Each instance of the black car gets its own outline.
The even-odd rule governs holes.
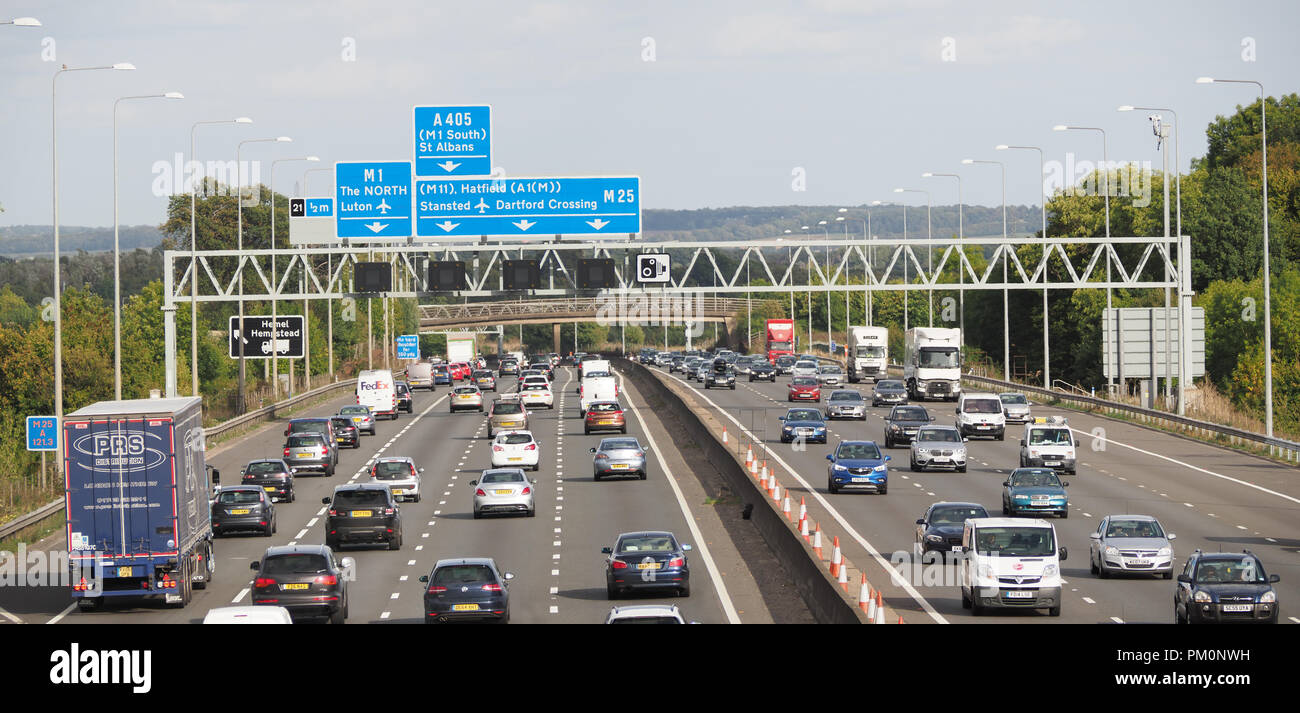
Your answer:
[[[354,449],[360,447],[361,434],[360,430],[350,417],[342,416],[331,417],[337,436],[337,442],[340,446],[347,445]]]
[[[337,561],[330,547],[319,545],[293,545],[267,548],[260,561],[251,562],[250,567],[256,574],[251,591],[252,604],[285,607],[294,616],[328,617],[330,624],[343,624],[348,615],[347,581],[352,577],[355,563],[349,556]]]
[[[751,364],[749,368],[749,381],[764,380],[775,383],[778,369],[764,360],[760,360]]]
[[[488,619],[504,624],[509,622],[509,583],[515,576],[511,573],[502,573],[492,558],[439,559],[429,575],[421,576],[418,581],[426,584],[423,602],[426,623],[432,624],[465,619]]]
[[[706,390],[713,387],[731,388],[733,391],[736,387],[735,368],[722,359],[716,359],[708,370],[704,380],[704,385]]]
[[[280,459],[262,459],[249,462],[241,472],[241,481],[243,485],[251,485],[261,487],[272,498],[287,502],[293,502],[295,498],[293,476],[287,463]]]
[[[923,406],[907,405],[893,407],[885,420],[884,433],[884,443],[886,448],[893,448],[897,444],[910,444],[915,437],[918,429],[935,421],[935,417],[930,415]]]
[[[404,381],[395,381],[394,383],[397,400],[397,410],[409,413],[413,413],[413,399],[410,387],[408,383]]]
[[[540,372],[547,377],[547,380],[554,381],[554,369],[549,359],[542,359],[530,365],[529,368]]]
[[[774,365],[779,375],[792,375],[794,366],[798,359],[792,355],[782,355],[777,358]]]
[[[684,598],[690,594],[689,568],[685,554],[692,549],[689,544],[679,544],[672,533],[664,531],[643,531],[619,534],[614,547],[602,548],[601,552],[607,556],[605,566],[608,598],[615,599],[620,595],[632,591],[674,591]]]
[[[921,555],[931,552],[950,553],[961,553],[964,522],[968,519],[989,517],[985,508],[977,503],[961,502],[939,502],[931,505],[916,523],[914,547],[916,554]]]
[[[906,389],[902,381],[896,380],[883,380],[877,382],[874,387],[872,401],[873,407],[889,404],[905,404],[908,400]]]
[[[333,549],[343,544],[386,542],[389,550],[400,550],[402,541],[402,525],[398,506],[388,485],[379,483],[356,483],[336,487],[333,497],[322,498],[322,503],[329,506],[324,524],[326,545]]]
[[[1235,622],[1278,623],[1280,610],[1276,591],[1272,585],[1280,581],[1278,574],[1267,575],[1259,559],[1247,549],[1237,553],[1206,553],[1196,550],[1188,559],[1183,571],[1177,578],[1177,587],[1174,597],[1174,615],[1177,623],[1222,623]]]
[[[266,537],[272,536],[276,531],[275,507],[272,499],[260,485],[239,485],[221,487],[212,505],[211,519],[214,535],[220,535],[240,531],[255,531]]]

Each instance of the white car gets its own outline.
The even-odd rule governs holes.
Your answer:
[[[554,408],[554,398],[552,390],[548,385],[540,383],[526,383],[521,386],[519,393],[519,400],[528,408],[537,408],[543,406],[548,409]]]
[[[204,617],[203,624],[293,624],[290,612],[283,606],[258,605],[260,606],[236,606],[215,608],[208,611]]]
[[[419,502],[421,497],[421,478],[420,473],[424,472],[424,468],[417,468],[410,457],[382,457],[375,460],[371,468],[371,482],[380,483],[388,486],[396,500],[404,500]]]
[[[525,386],[535,384],[539,384],[550,387],[551,381],[543,374],[524,376],[517,384],[518,390],[522,391]]]
[[[491,464],[494,468],[509,467],[531,468],[534,472],[538,469],[539,457],[539,445],[530,431],[521,430],[499,432],[492,444]]]
[[[490,513],[514,513],[521,512],[530,517],[535,517],[535,499],[536,479],[529,480],[520,468],[485,469],[479,479],[469,482],[476,489],[473,498],[473,515],[476,519]]]
[[[796,362],[791,372],[792,377],[806,376],[815,378],[819,376],[819,368],[816,362],[809,360],[803,360]]]
[[[666,605],[642,605],[614,607],[608,613],[605,624],[687,624],[676,605],[668,604]]]

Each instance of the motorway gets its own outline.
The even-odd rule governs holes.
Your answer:
[[[967,473],[911,473],[907,447],[892,448],[888,494],[842,493],[832,496],[826,491],[827,455],[843,439],[883,440],[884,420],[890,409],[868,407],[867,421],[828,421],[828,444],[780,444],[778,418],[790,405],[786,400],[787,378],[751,384],[739,376],[736,390],[706,389],[661,368],[651,370],[692,390],[697,401],[718,413],[733,435],[747,433],[766,444],[769,462],[797,506],[800,496],[806,497],[810,520],[820,521],[823,530],[840,533],[843,554],[868,572],[868,577],[907,623],[1172,623],[1175,582],[1148,575],[1102,580],[1089,572],[1089,537],[1105,514],[1138,513],[1153,515],[1174,535],[1175,573],[1180,571],[1190,551],[1254,551],[1269,573],[1281,575],[1278,591],[1282,623],[1300,623],[1300,483],[1296,468],[1114,420],[1035,405],[1033,415],[1066,415],[1080,443],[1078,474],[1064,478],[1069,484],[1070,517],[1052,520],[1069,555],[1061,567],[1065,582],[1061,617],[1052,619],[1043,611],[1016,611],[975,618],[961,606],[959,588],[933,579],[916,581],[914,566],[905,568],[912,590],[896,585],[882,565],[898,557],[910,561],[916,520],[933,501],[969,501],[982,503],[992,516],[1000,516],[1001,482],[1017,466],[1023,425],[1009,424],[1004,441],[970,438]],[[937,424],[953,423],[954,403],[924,402]],[[870,403],[871,383],[843,386],[861,391]],[[822,409],[831,389],[823,386]]]
[[[448,413],[446,388],[414,392],[414,414],[378,423],[377,436],[363,436],[361,449],[343,449],[336,476],[295,478],[296,502],[277,504],[278,533],[271,537],[235,535],[216,540],[217,573],[207,590],[195,590],[191,606],[174,610],[154,601],[137,604],[109,600],[99,611],[82,612],[69,604],[66,587],[28,588],[27,601],[0,604],[29,623],[198,623],[210,608],[249,603],[250,565],[270,545],[324,542],[324,507],[320,503],[338,483],[368,480],[368,463],[377,456],[410,456],[423,468],[421,502],[402,502],[403,542],[401,551],[347,545],[339,555],[354,557],[358,576],[349,585],[349,623],[419,623],[423,620],[421,575],[428,575],[437,559],[462,556],[492,556],[503,570],[516,575],[510,588],[511,623],[601,623],[612,605],[677,603],[687,619],[704,623],[740,622],[729,599],[720,594],[718,567],[708,564],[711,549],[697,538],[678,487],[664,472],[665,456],[674,463],[671,443],[655,442],[647,480],[592,481],[590,448],[610,434],[582,435],[573,369],[556,368],[555,408],[531,410],[529,426],[544,449],[536,479],[536,516],[472,518],[470,481],[491,464],[485,417],[477,412]],[[606,598],[601,547],[612,546],[618,532],[665,528],[696,548],[690,555],[692,590],[690,597],[626,597],[612,603]],[[237,484],[241,466],[254,458],[278,457],[284,440],[279,423],[212,452],[207,462],[221,471],[223,484]],[[301,416],[327,416],[355,400],[349,393],[312,408]],[[640,409],[628,409],[628,435],[647,443],[647,430]],[[622,399],[625,405],[642,403],[628,383]],[[687,488],[690,472],[674,470]],[[513,388],[514,379],[504,379],[503,388]]]

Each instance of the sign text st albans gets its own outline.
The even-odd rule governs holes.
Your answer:
[[[339,162],[335,164],[336,194],[336,218],[337,238],[367,237],[407,237],[411,236],[412,180],[412,169],[410,161],[390,161],[386,162]]]
[[[479,175],[485,176],[491,173],[491,134],[490,106],[417,106],[413,108],[415,176],[431,176],[443,177]]]

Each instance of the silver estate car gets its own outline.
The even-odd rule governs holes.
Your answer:
[[[1174,553],[1171,541],[1177,538],[1175,534],[1165,532],[1156,518],[1146,515],[1110,515],[1102,518],[1096,531],[1090,534],[1090,571],[1104,579],[1119,573],[1161,574],[1164,579],[1172,579]]]
[[[963,474],[967,469],[967,453],[966,438],[962,437],[956,428],[947,426],[924,426],[919,428],[911,444],[910,466],[912,471],[919,472],[934,468],[950,468]]]
[[[641,444],[633,437],[612,437],[603,439],[598,447],[589,449],[590,453],[595,454],[593,460],[593,479],[598,481],[605,477],[623,475],[637,475],[642,481],[647,478],[646,452],[649,448]]]
[[[357,427],[359,431],[363,431],[373,436],[376,432],[376,423],[375,418],[371,410],[368,406],[360,405],[345,405],[338,411],[338,416],[351,419]]]
[[[473,498],[473,515],[477,520],[485,514],[502,513],[523,513],[530,517],[535,516],[535,498],[536,480],[529,480],[521,468],[496,468],[483,471],[479,479],[471,481],[470,485],[475,486]]]
[[[1025,394],[1008,392],[999,394],[999,398],[1002,404],[1006,422],[1029,423],[1032,419],[1030,404]]]
[[[866,420],[866,403],[860,392],[850,389],[839,389],[832,391],[827,402],[827,419],[849,419]]]
[[[837,386],[843,383],[845,380],[843,369],[837,365],[830,364],[819,366],[817,376],[820,385],[827,386]]]

